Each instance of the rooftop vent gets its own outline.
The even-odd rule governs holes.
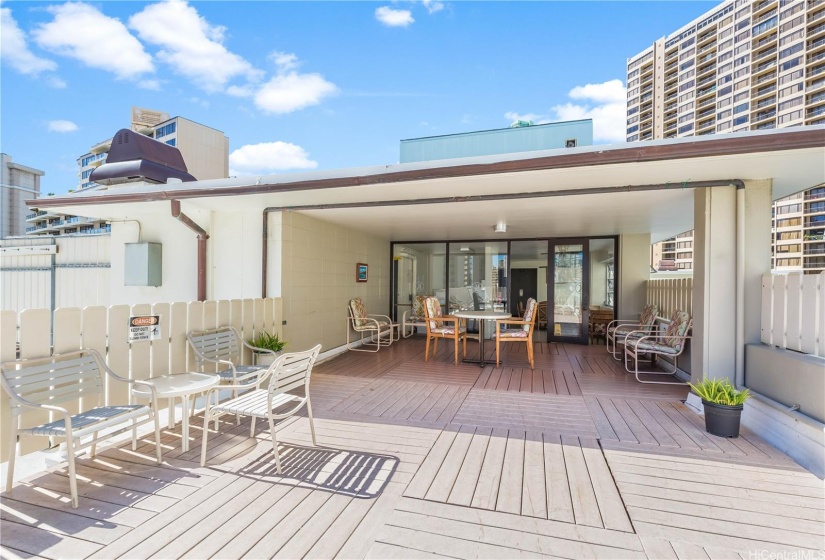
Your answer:
[[[133,182],[167,183],[171,177],[185,182],[197,179],[187,172],[187,168],[180,152],[177,148],[127,129],[121,129],[114,136],[105,163],[92,171],[89,180],[102,185],[112,185]]]
[[[511,124],[509,128],[516,128],[529,127],[534,125],[533,121],[529,120],[516,120]]]

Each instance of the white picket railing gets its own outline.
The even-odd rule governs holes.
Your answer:
[[[825,271],[817,275],[793,273],[786,275],[764,275],[762,282],[761,334],[761,341],[766,344],[825,358]]]
[[[692,305],[693,301],[693,278],[689,277],[687,278],[676,278],[650,279],[647,283],[647,304],[654,304],[658,306],[658,316],[669,319],[675,310],[687,311],[693,317]]]
[[[28,309],[19,313],[11,310],[0,311],[0,362],[48,356],[84,348],[93,348],[104,356],[109,367],[119,375],[133,379],[144,379],[171,373],[195,371],[195,359],[186,342],[186,332],[233,325],[246,340],[262,332],[282,334],[282,314],[280,298],[196,302],[103,306],[92,306],[84,308],[59,308],[53,312],[54,340],[51,344],[52,315],[50,309]],[[160,315],[160,338],[151,341],[129,342],[129,316]],[[0,455],[5,462],[8,457],[8,429],[10,417],[8,396],[0,390]],[[130,403],[133,399],[124,383],[113,383],[105,388],[110,403]],[[45,448],[47,438],[22,438],[21,454]],[[44,416],[34,412],[23,415],[23,427],[43,423]],[[71,410],[78,410],[78,403],[70,403]]]

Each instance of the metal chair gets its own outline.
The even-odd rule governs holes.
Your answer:
[[[395,336],[394,332],[400,326],[385,315],[367,314],[363,301],[359,298],[350,299],[348,307],[347,334],[346,348],[353,351],[378,352],[383,347],[391,346]],[[350,345],[355,342],[350,340],[350,327],[360,335],[360,347]]]
[[[250,432],[250,437],[254,436],[256,418],[264,418],[268,419],[278,475],[282,473],[274,421],[290,418],[306,405],[313,445],[317,446],[309,389],[312,368],[321,349],[320,344],[307,351],[283,354],[275,360],[271,366],[258,376],[253,390],[221,403],[211,404],[213,394],[217,399],[218,391],[235,388],[226,386],[213,388],[207,393],[201,456],[201,467],[206,461],[209,420],[215,420],[217,430],[217,419],[224,414],[231,414],[252,417]],[[303,395],[294,395],[289,392],[303,388]],[[267,387],[262,387],[269,380]]]
[[[616,360],[620,360],[618,346],[623,343],[629,333],[633,332],[646,333],[652,332],[654,327],[658,312],[658,306],[654,304],[648,304],[643,309],[638,320],[617,319],[608,323],[605,337],[607,350]]]
[[[151,383],[120,377],[108,368],[98,352],[89,348],[43,358],[13,361],[0,364],[2,386],[11,399],[11,438],[6,490],[11,490],[19,435],[31,435],[65,439],[68,458],[69,482],[73,509],[79,506],[76,477],[75,458],[79,451],[88,447],[94,457],[98,442],[132,430],[132,450],[137,448],[137,427],[154,421],[156,454],[158,465],[162,462],[156,391]],[[151,405],[111,405],[105,393],[105,373],[112,381],[149,387]],[[20,417],[26,409],[52,412],[57,419],[31,428],[20,428]],[[84,403],[97,401],[91,409],[73,414],[57,404],[80,402],[81,397]],[[99,432],[123,424],[128,425],[99,437]],[[91,435],[91,439],[83,442],[83,438]]]
[[[692,325],[692,319],[687,312],[676,310],[673,314],[667,328],[663,334],[657,334],[646,331],[635,331],[628,334],[625,339],[625,353],[624,358],[625,368],[629,373],[634,373],[638,382],[653,384],[684,384],[682,382],[644,381],[638,375],[642,373],[652,375],[674,375],[678,370],[678,358],[685,350],[687,341],[691,338],[688,334]],[[665,356],[673,359],[673,371],[650,370],[644,371],[639,371],[639,361],[648,361],[652,364],[656,364],[658,356]],[[629,363],[632,359],[634,368],[631,371]],[[640,356],[648,356],[648,360],[642,360]]]

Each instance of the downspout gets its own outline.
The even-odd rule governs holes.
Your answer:
[[[274,209],[270,208],[264,208],[262,216],[263,221],[262,228],[262,297],[264,300],[267,296],[267,280],[268,258],[268,213]]]
[[[206,242],[209,238],[208,233],[190,218],[181,212],[181,205],[179,200],[171,199],[171,215],[180,222],[197,234],[197,262],[198,260],[197,283],[198,301],[206,301]]]
[[[736,346],[734,383],[737,388],[743,388],[745,381],[745,366],[744,362],[745,350],[745,299],[744,295],[745,287],[745,186],[741,180],[731,185],[736,186],[736,261],[735,265],[736,313],[735,342]]]

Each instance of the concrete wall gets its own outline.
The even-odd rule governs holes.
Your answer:
[[[183,118],[177,118],[177,139],[176,146],[181,152],[189,172],[199,180],[216,179],[228,177],[228,159],[229,139],[221,132],[216,130]]]
[[[617,271],[616,280],[618,284],[618,319],[637,319],[645,305],[647,294],[647,282],[650,277],[649,261],[650,257],[650,234],[631,234],[619,236],[619,254],[620,264]]]
[[[798,405],[798,412],[825,424],[825,359],[760,344],[747,344],[746,349],[746,372],[745,383],[748,388],[788,407]]]
[[[324,351],[346,344],[347,306],[350,298],[359,297],[364,300],[368,313],[385,314],[389,312],[391,265],[390,244],[388,240],[306,216],[297,212],[281,213],[280,240],[282,247],[281,275],[284,328],[284,337],[290,350],[303,350],[321,342]],[[369,264],[368,283],[356,283],[356,262]],[[270,266],[270,274],[278,274],[274,268]]]

